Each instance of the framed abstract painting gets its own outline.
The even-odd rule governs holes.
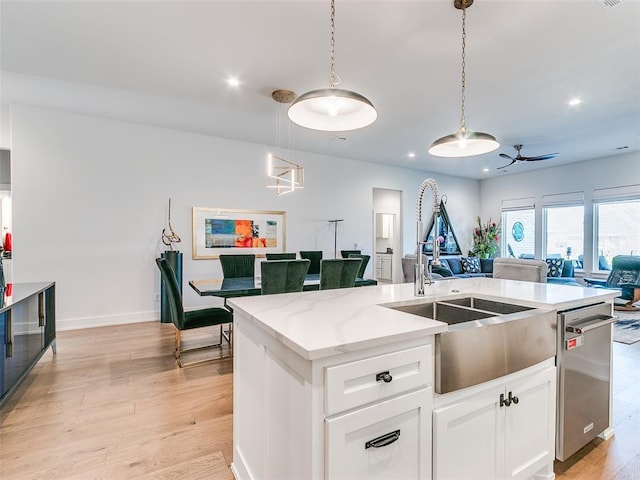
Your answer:
[[[236,253],[254,254],[258,257],[264,257],[266,253],[277,253],[285,251],[286,228],[286,212],[280,211],[246,210],[233,209],[192,207],[192,240],[193,244],[192,253],[193,259],[215,259],[221,254]]]

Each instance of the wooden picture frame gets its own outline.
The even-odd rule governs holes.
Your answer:
[[[264,257],[266,253],[280,253],[285,251],[286,235],[286,212],[282,211],[252,210],[192,207],[192,259],[216,259],[221,254],[254,254],[258,257]]]

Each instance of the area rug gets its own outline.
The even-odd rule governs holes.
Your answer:
[[[622,318],[615,323],[614,324],[613,340],[617,342],[627,344],[631,344],[640,341],[640,319],[626,319]]]

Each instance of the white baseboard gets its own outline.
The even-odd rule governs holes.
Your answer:
[[[120,314],[80,318],[60,319],[56,318],[56,331],[61,331],[117,325],[146,322],[160,321],[160,311],[155,311],[139,312]]]

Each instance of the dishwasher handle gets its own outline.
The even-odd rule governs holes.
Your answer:
[[[583,334],[591,330],[614,323],[620,319],[616,316],[597,316],[599,317],[592,318],[579,322],[574,323],[566,326],[565,331],[572,333]]]

